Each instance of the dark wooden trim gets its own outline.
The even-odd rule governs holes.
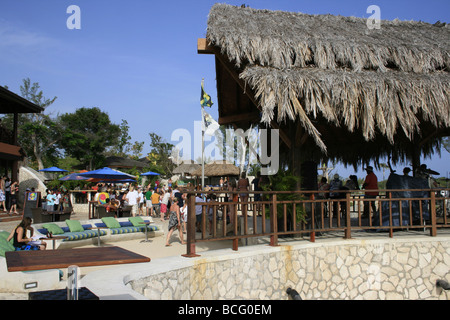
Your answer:
[[[132,263],[149,262],[150,258],[141,255],[119,247],[98,247],[94,248],[85,248],[73,249],[51,250],[27,251],[18,251],[6,252],[5,255],[7,266],[9,272],[66,268],[72,265],[76,265],[80,267],[110,265]]]

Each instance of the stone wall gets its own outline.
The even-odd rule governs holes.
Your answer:
[[[391,239],[387,238],[370,240],[332,240],[313,243],[308,242],[300,244],[284,245],[279,247],[259,246],[240,248],[238,253],[212,258],[196,258],[189,267],[176,268],[131,281],[127,284],[134,290],[150,299],[287,299],[286,288],[291,287],[297,290],[303,299],[379,299],[383,300],[402,299],[447,299],[446,293],[437,292],[435,285],[436,279],[446,279],[450,269],[450,237],[414,237]]]
[[[19,168],[19,207],[22,208],[24,201],[24,196],[27,188],[32,189],[33,187],[36,191],[41,192],[41,197],[45,196],[46,192],[46,187],[44,183],[44,176],[40,173],[29,167],[23,166]]]

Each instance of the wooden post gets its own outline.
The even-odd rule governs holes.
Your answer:
[[[314,210],[312,210],[311,215],[311,228],[314,230],[315,224],[315,214]],[[315,242],[315,231],[314,231],[310,232],[310,240],[311,242]],[[312,200],[315,200],[315,196],[313,192],[310,196],[311,201]],[[315,204],[312,202],[311,204],[312,208],[313,208]]]
[[[188,218],[187,225],[186,254],[181,255],[184,257],[196,257],[200,256],[195,253],[195,234],[196,222],[195,199],[195,194],[188,194],[187,202],[188,204]]]
[[[237,204],[232,202],[233,212],[234,221],[233,222],[233,231],[235,236],[238,235],[238,218],[237,213],[238,209]],[[232,248],[234,251],[238,251],[238,244],[239,240],[238,238],[234,238],[232,244]],[[235,193],[232,193],[232,199],[234,194]]]
[[[392,193],[390,192],[388,192],[389,204],[389,227],[390,225],[389,233],[389,237],[392,238],[393,238],[393,227],[392,210]],[[380,200],[379,207],[381,208],[382,203]],[[381,216],[381,209],[379,213]]]
[[[350,192],[347,192],[346,195],[346,224],[345,235],[345,239],[351,239],[351,226],[350,207]]]
[[[436,237],[435,236],[437,235],[436,216],[436,204],[435,193],[432,189],[430,192],[430,198],[431,206],[430,204],[431,213],[430,211],[431,219],[431,223],[430,236]]]
[[[270,246],[278,246],[278,238],[277,213],[277,203],[276,205],[277,198],[276,194],[272,194],[272,200],[270,217],[271,223],[271,232],[276,234],[271,235],[270,240]]]

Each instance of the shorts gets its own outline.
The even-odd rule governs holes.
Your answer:
[[[148,208],[152,208],[152,201],[150,200],[146,200],[146,207]]]
[[[137,204],[133,205],[131,205],[131,214],[134,216],[137,212],[138,214],[139,209],[139,205]]]
[[[162,203],[161,202],[160,208],[160,212],[162,213],[166,213],[167,211],[167,205]]]
[[[39,246],[32,245],[26,244],[23,245],[19,247],[15,247],[15,251],[35,251],[40,249]]]

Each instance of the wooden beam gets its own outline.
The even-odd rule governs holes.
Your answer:
[[[306,141],[308,137],[308,135],[300,124],[298,124],[297,127],[296,132],[295,143],[295,147],[301,147]]]
[[[207,40],[204,38],[199,38],[197,41],[197,46],[198,54],[214,54],[214,51],[212,47],[208,45]]]
[[[221,125],[232,124],[236,122],[245,121],[250,121],[254,120],[259,119],[259,113],[253,112],[249,112],[251,113],[247,113],[232,115],[231,116],[219,117],[218,122]]]
[[[217,58],[222,64],[227,71],[229,72],[232,77],[241,88],[245,94],[249,97],[253,104],[257,107],[259,111],[262,111],[261,107],[256,100],[253,93],[251,89],[245,86],[245,84],[243,80],[239,78],[239,76],[235,70],[235,68],[226,56],[222,55],[218,47],[215,46],[212,48]],[[288,148],[291,148],[292,143],[289,137],[284,130],[280,127],[278,123],[272,120],[270,124],[272,128],[279,130],[279,134],[282,141],[286,144]]]

